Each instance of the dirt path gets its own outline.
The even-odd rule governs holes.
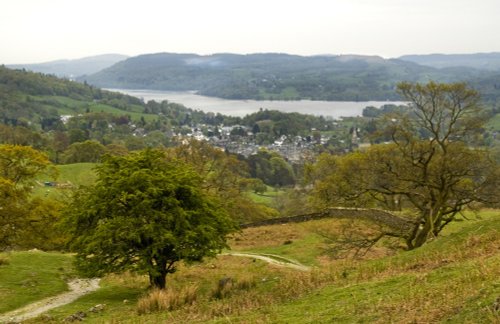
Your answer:
[[[99,288],[99,279],[78,279],[68,282],[68,284],[70,291],[62,294],[44,299],[7,313],[0,314],[0,323],[19,322],[35,317],[51,309],[68,304],[80,297]],[[247,257],[262,260],[274,265],[295,269],[301,271],[310,271],[311,267],[303,265],[296,261],[281,256],[269,254],[260,254],[232,252],[220,254],[241,257]]]
[[[0,323],[11,322],[19,322],[31,318],[33,318],[51,309],[68,304],[80,297],[99,288],[99,279],[95,278],[96,279],[78,279],[68,282],[68,284],[70,291],[32,303],[26,306],[4,314],[0,314]]]
[[[302,271],[310,271],[311,267],[303,265],[297,261],[286,258],[281,256],[269,254],[257,254],[249,253],[230,252],[220,254],[222,255],[228,255],[232,256],[247,257],[262,260],[271,264],[277,265],[279,266],[291,268]]]

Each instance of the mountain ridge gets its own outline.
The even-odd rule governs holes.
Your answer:
[[[282,53],[254,53],[248,54],[218,53],[207,55],[200,55],[193,53],[149,53],[131,57],[118,54],[106,54],[74,60],[58,60],[39,64],[13,65],[8,67],[31,70],[43,73],[74,79],[104,88],[145,89],[154,90],[187,91],[195,90],[200,94],[215,97],[231,99],[280,100],[297,100],[302,99],[336,101],[395,100],[400,99],[395,90],[397,83],[403,81],[426,83],[431,80],[439,82],[467,82],[484,94],[486,99],[495,101],[500,95],[499,82],[495,82],[500,78],[500,53],[410,55],[388,59],[375,55],[362,55],[354,54],[332,55],[328,54],[305,56]],[[68,71],[67,66],[73,66],[89,64],[94,66],[93,70]]]
[[[78,79],[93,85],[106,88],[140,89],[178,91],[196,90],[199,94],[229,99],[284,100],[297,100],[302,99],[338,101],[395,100],[400,99],[395,90],[397,83],[402,81],[415,82],[427,82],[431,80],[439,82],[451,82],[475,80],[485,76],[485,71],[472,68],[455,68],[439,69],[399,59],[385,59],[379,56],[349,55],[328,56],[324,55],[308,56],[293,55],[281,53],[264,53],[242,54],[221,53],[208,55],[200,55],[189,53],[164,53],[147,54],[131,57],[94,74]]]
[[[488,53],[458,54],[442,54],[438,53],[418,55],[412,54],[399,57],[399,59],[412,62],[419,64],[436,68],[465,67],[489,71],[500,71],[500,52],[490,52]]]
[[[121,54],[100,54],[102,55],[89,56],[77,59],[62,59],[39,63],[27,64],[10,64],[5,66],[15,69],[25,69],[30,71],[56,75],[56,76],[61,77],[73,78],[84,75],[97,73],[103,69],[113,65],[129,57]]]

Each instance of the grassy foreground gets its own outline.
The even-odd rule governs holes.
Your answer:
[[[181,266],[178,272],[167,278],[170,289],[167,295],[148,294],[146,277],[126,274],[106,277],[102,281],[100,290],[85,296],[73,303],[49,312],[53,322],[59,322],[66,317],[79,311],[88,312],[85,321],[91,323],[321,323],[499,323],[500,273],[500,211],[483,211],[480,219],[455,223],[439,238],[414,251],[406,252],[391,252],[384,246],[379,246],[363,260],[332,260],[321,253],[328,247],[318,234],[318,229],[339,227],[335,221],[323,220],[300,224],[290,224],[247,229],[230,241],[233,250],[250,252],[279,254],[316,267],[309,273],[271,265],[255,259],[223,256],[198,264]],[[28,294],[31,301],[40,298],[31,295],[32,287],[28,290],[20,284],[35,268],[39,278],[38,288],[45,296],[55,293],[46,290],[50,285],[64,289],[62,279],[72,273],[68,263],[71,256],[37,252],[20,252],[4,256],[9,262],[0,266],[0,300],[10,300],[11,296]],[[37,256],[38,264],[23,275],[16,274],[23,266],[29,268],[33,263],[33,255]],[[94,313],[87,311],[97,304],[106,304],[104,311]],[[12,306],[4,307],[0,313],[30,301],[25,297]],[[221,287],[220,280],[229,277],[231,284]],[[6,294],[5,281],[14,287]],[[54,284],[45,284],[45,280],[55,279]],[[30,321],[36,324],[41,318]],[[163,312],[154,310],[163,307]]]
[[[20,307],[27,304],[47,297],[52,296],[67,290],[66,282],[74,275],[72,268],[72,255],[57,253],[47,253],[39,251],[25,251],[27,252],[4,253],[0,253],[0,314]]]

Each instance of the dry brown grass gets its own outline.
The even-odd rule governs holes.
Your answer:
[[[299,240],[303,238],[307,233],[301,225],[302,224],[284,224],[282,225],[272,225],[253,228],[245,228],[241,233],[235,234],[233,238],[228,242],[232,249],[237,250],[242,250],[276,246],[283,245],[285,242]]]
[[[172,311],[180,308],[186,305],[191,305],[196,301],[197,297],[198,287],[193,285],[184,287],[180,290],[175,290],[170,288],[164,289],[153,289],[145,296],[139,299],[137,306],[137,314],[144,314],[161,311]]]
[[[221,299],[226,298],[232,295],[236,291],[247,291],[251,289],[256,286],[256,279],[245,274],[244,277],[238,279],[234,279],[231,277],[227,277],[220,279],[213,290],[211,294],[212,298],[217,299]]]
[[[468,300],[481,300],[487,288],[483,283],[492,282],[500,276],[500,259],[494,257],[487,260],[474,261],[466,268],[461,268],[459,273],[453,273],[453,269],[447,269],[451,275],[445,277],[438,271],[432,270],[418,274],[405,287],[405,291],[401,296],[392,296],[377,303],[369,311],[373,313],[386,314],[376,323],[406,323],[410,322],[419,323],[434,323],[446,320],[460,312]],[[491,305],[480,305],[484,310],[490,312],[492,323],[498,323],[500,319],[499,314],[495,314]]]
[[[300,223],[293,223],[278,225],[272,225],[245,229],[233,237],[229,242],[232,250],[239,251],[252,251],[282,255],[291,256],[295,255],[299,256],[299,261],[309,265],[323,265],[331,263],[333,255],[332,248],[334,246],[333,239],[342,235],[342,231],[347,227],[352,227],[349,221],[337,219],[323,219]],[[365,253],[358,254],[356,258],[360,260],[376,259],[390,255],[394,255],[396,251],[393,240],[382,240]],[[344,257],[354,255],[354,249],[349,249],[341,256]],[[358,225],[362,229],[366,229],[367,226]],[[283,248],[288,245],[291,247]]]
[[[0,266],[4,265],[8,265],[9,263],[9,262],[8,258],[1,256],[0,257]]]
[[[106,275],[105,280],[113,283],[113,285],[135,289],[143,289],[149,285],[149,281],[147,277],[127,272],[117,274],[110,274]]]
[[[140,320],[146,322],[193,323],[227,319],[232,322],[264,323],[276,321],[275,311],[302,298],[309,298],[322,288],[335,287],[335,297],[340,296],[344,301],[336,303],[336,298],[321,301],[327,306],[332,302],[332,307],[345,307],[346,313],[353,314],[360,312],[370,314],[368,318],[375,323],[397,322],[433,323],[451,318],[468,306],[467,302],[489,298],[488,289],[482,282],[490,283],[500,276],[499,269],[500,236],[498,231],[491,230],[455,235],[432,242],[417,251],[403,252],[394,257],[376,258],[393,253],[383,245],[366,257],[374,260],[333,260],[323,256],[318,259],[319,266],[309,273],[271,266],[262,261],[232,256],[220,256],[201,264],[189,265],[179,264],[179,271],[168,277],[169,285],[172,289],[172,296],[152,296],[150,301],[143,298],[137,308],[143,314]],[[269,226],[244,230],[241,238],[230,242],[233,249],[252,249],[271,245],[280,246],[287,240],[307,240],[309,235],[319,229],[333,231],[343,227],[342,221],[321,220],[307,223]],[[197,285],[195,302],[184,302],[180,292],[185,285]],[[498,314],[490,310],[492,322],[498,319]],[[480,306],[488,311],[491,303]],[[316,249],[319,245],[309,245],[308,248]],[[316,239],[313,244],[322,243]]]

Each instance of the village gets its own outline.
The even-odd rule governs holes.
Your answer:
[[[360,129],[355,127],[348,129],[340,123],[334,123],[338,126],[337,134],[328,134],[320,132],[314,128],[310,131],[311,135],[304,136],[298,135],[282,135],[276,138],[272,141],[259,141],[259,133],[255,134],[250,127],[240,125],[216,127],[216,129],[205,125],[199,125],[191,127],[187,133],[185,127],[182,133],[173,133],[172,136],[184,139],[188,139],[192,138],[201,141],[206,141],[215,147],[220,148],[230,153],[243,156],[247,158],[252,155],[256,154],[261,150],[265,150],[278,153],[282,157],[289,162],[294,163],[302,163],[306,158],[318,153],[320,147],[335,146],[336,149],[345,152],[349,152],[356,148],[370,145],[366,143],[361,143],[360,133]]]

